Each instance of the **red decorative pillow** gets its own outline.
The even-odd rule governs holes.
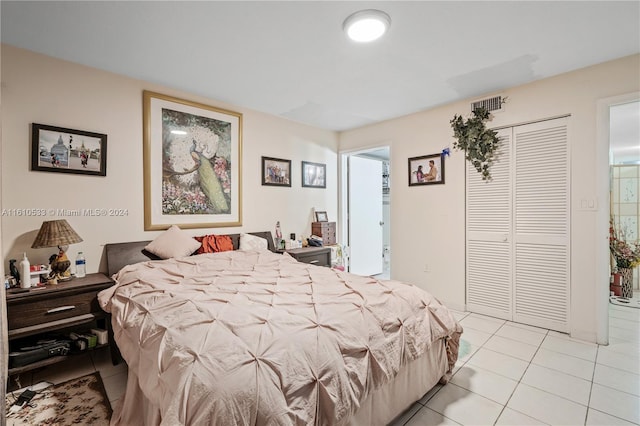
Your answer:
[[[234,249],[232,240],[230,236],[226,235],[214,235],[213,234],[204,236],[194,237],[197,241],[201,242],[201,245],[196,254],[211,253],[227,251],[231,251]]]

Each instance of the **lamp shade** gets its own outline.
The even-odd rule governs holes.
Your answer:
[[[42,248],[68,245],[78,243],[83,241],[81,237],[73,230],[66,220],[62,219],[60,220],[44,221],[31,247],[32,248]]]

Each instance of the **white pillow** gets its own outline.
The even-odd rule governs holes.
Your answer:
[[[177,225],[172,225],[170,228],[158,236],[144,248],[145,249],[163,259],[178,257],[182,257],[190,255],[198,249],[202,244],[184,232]]]
[[[264,251],[268,251],[268,243],[266,239],[261,237],[256,236],[249,234],[241,233],[240,236],[239,250],[243,250]]]

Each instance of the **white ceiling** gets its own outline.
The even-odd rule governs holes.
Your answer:
[[[202,1],[21,2],[1,1],[1,42],[41,53],[174,88],[224,102],[261,111],[326,129],[345,130],[412,113],[461,99],[479,97],[509,87],[640,52],[640,1],[627,1],[439,2],[423,1],[353,2],[331,1],[232,2]],[[354,11],[369,8],[383,9],[393,19],[387,37],[370,44],[358,44],[347,40],[342,31],[343,20]]]

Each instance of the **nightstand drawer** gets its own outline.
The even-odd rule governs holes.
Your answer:
[[[331,265],[331,251],[329,248],[319,247],[308,247],[297,249],[287,250],[287,253],[294,257],[297,261],[314,265],[327,267]]]
[[[21,303],[14,303],[7,306],[8,328],[11,330],[50,322],[73,317],[94,312],[101,312],[97,299],[98,290],[88,292],[46,299],[34,300],[33,301],[25,300]]]
[[[329,266],[329,263],[327,261],[328,257],[326,253],[322,254],[314,254],[305,256],[301,256],[297,257],[297,260],[304,263],[312,264],[320,266]]]

